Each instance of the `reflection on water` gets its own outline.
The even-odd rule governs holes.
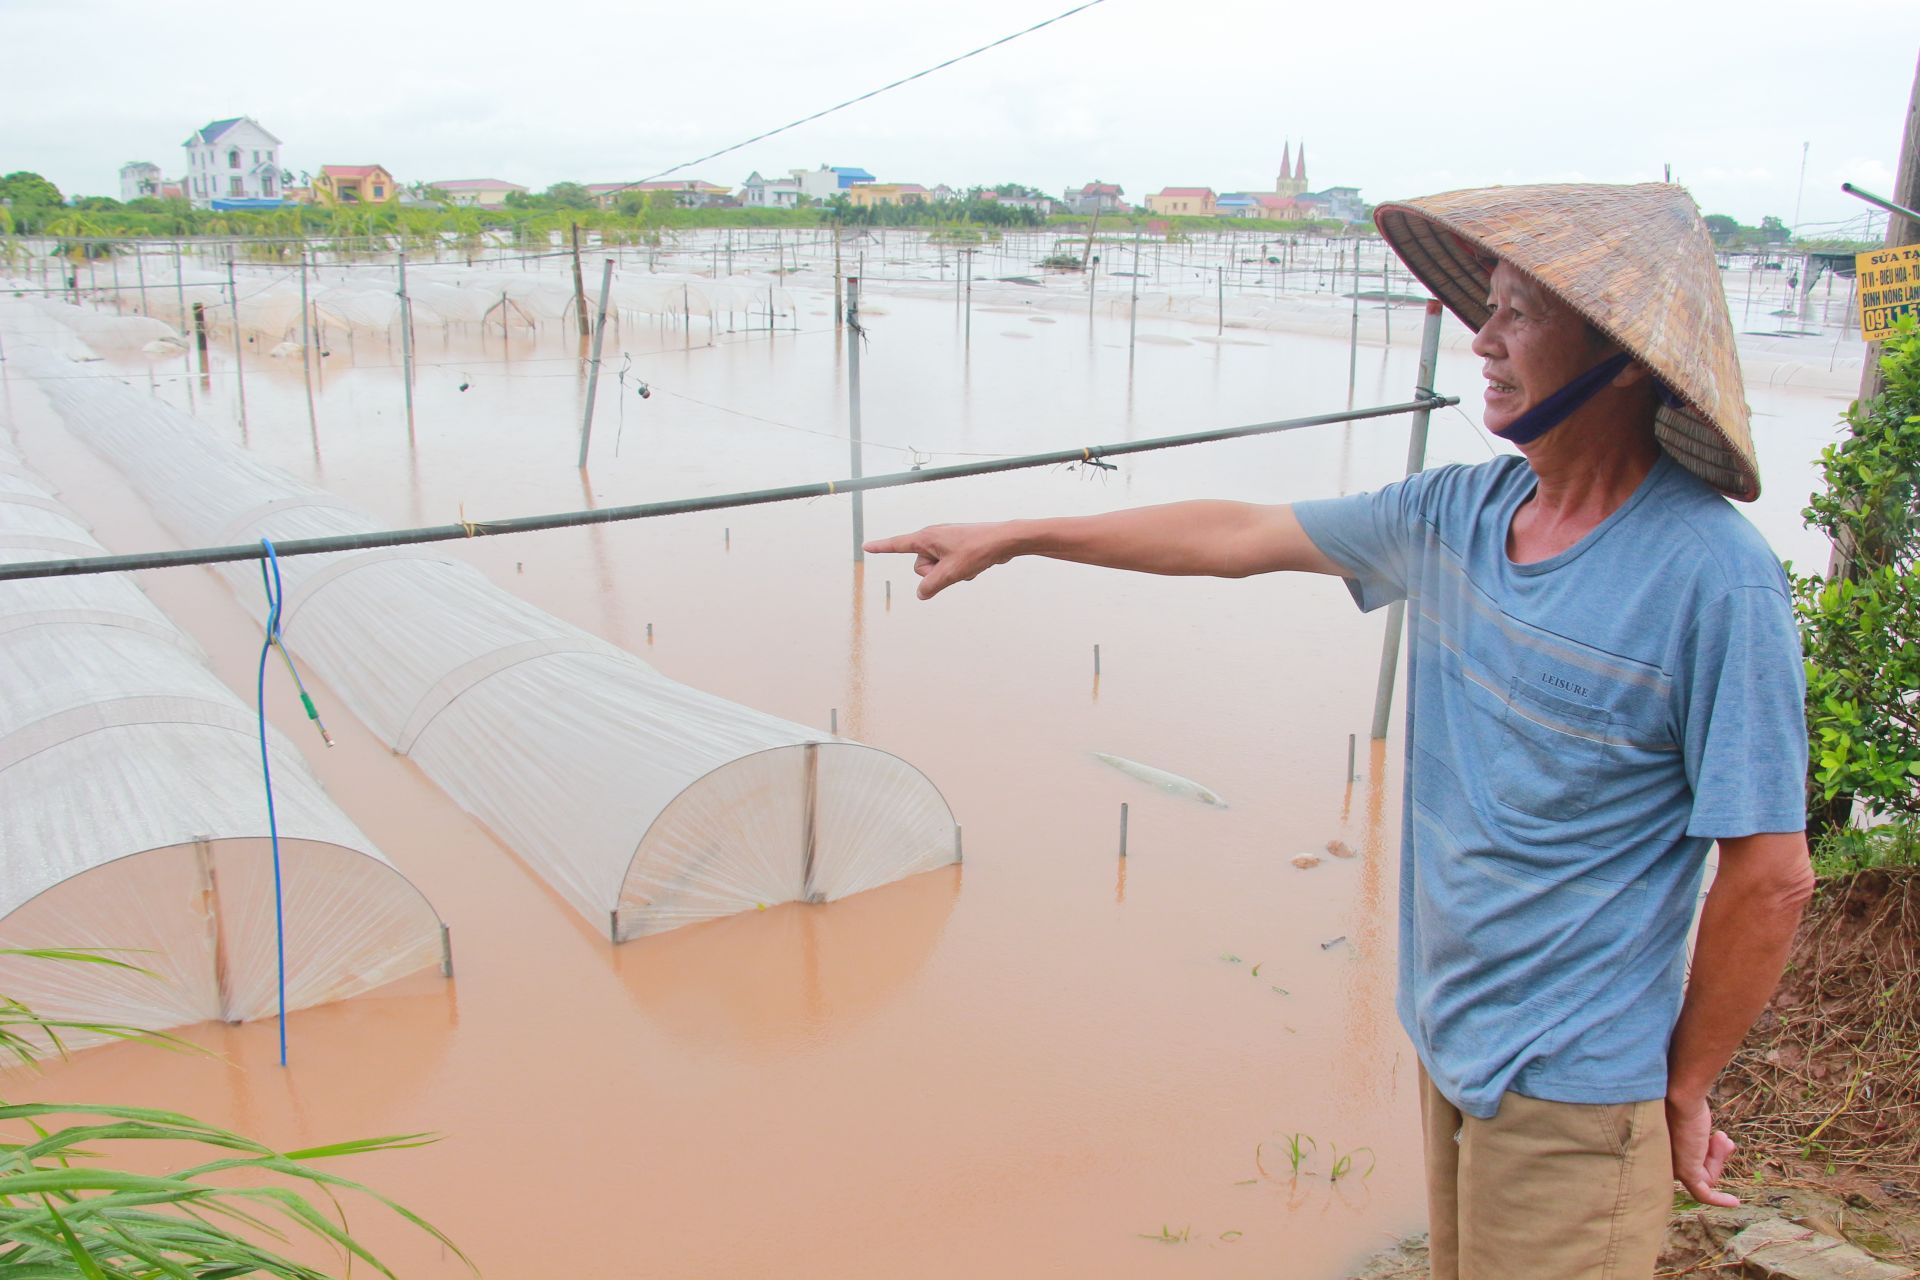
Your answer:
[[[609,948],[613,967],[637,1010],[672,1035],[733,1056],[762,1057],[820,1045],[850,1033],[887,1002],[909,989],[940,938],[959,895],[962,868],[953,865],[840,901],[822,904],[790,903]]]

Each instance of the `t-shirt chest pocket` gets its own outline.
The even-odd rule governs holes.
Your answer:
[[[1542,819],[1563,820],[1577,817],[1594,803],[1598,784],[1611,752],[1613,716],[1607,708],[1579,702],[1513,677],[1507,684],[1493,759],[1493,792],[1501,804]]]

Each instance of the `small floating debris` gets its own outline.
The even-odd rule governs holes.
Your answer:
[[[1327,842],[1325,851],[1334,856],[1340,858],[1351,858],[1356,856],[1355,851],[1343,840],[1337,838]]]
[[[1341,935],[1319,944],[1323,951],[1328,950],[1336,946],[1346,943],[1347,940],[1345,935]]]
[[[1228,807],[1227,803],[1210,789],[1182,776],[1128,759],[1100,752],[1092,752],[1093,758],[1137,780],[1159,788],[1171,794],[1194,800],[1207,805],[1224,809]]]
[[[1290,860],[1293,866],[1302,870],[1314,868],[1321,864],[1322,860],[1318,855],[1311,853],[1301,853],[1293,856]]]

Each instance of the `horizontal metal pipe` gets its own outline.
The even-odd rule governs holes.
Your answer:
[[[1458,398],[1439,396],[1382,406],[1118,443],[1071,448],[1023,456],[704,497],[377,532],[290,540],[273,544],[280,558],[520,533],[761,505],[1047,466],[1089,462],[1096,459],[1270,434],[1344,422],[1383,418],[1459,404]],[[0,564],[0,581],[176,567],[263,559],[264,551],[258,543],[231,546]]]

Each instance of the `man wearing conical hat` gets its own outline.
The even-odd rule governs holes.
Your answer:
[[[1441,466],[1372,493],[1284,506],[1195,501],[1080,518],[934,527],[869,544],[870,552],[915,552],[922,599],[1021,554],[1156,573],[1240,576],[1286,569],[1341,575],[1362,609],[1407,599],[1410,642],[1398,1014],[1420,1057],[1434,1276],[1486,1280],[1651,1276],[1677,1179],[1703,1203],[1736,1203],[1717,1186],[1734,1143],[1713,1127],[1707,1092],[1772,993],[1812,881],[1804,835],[1805,720],[1799,644],[1781,564],[1727,498],[1751,501],[1760,491],[1733,334],[1707,231],[1682,188],[1652,185],[1496,187],[1379,206],[1375,225],[1411,270],[1470,330],[1483,365],[1485,425],[1520,451],[1476,466]],[[1720,850],[1689,967],[1686,943],[1709,848]]]

